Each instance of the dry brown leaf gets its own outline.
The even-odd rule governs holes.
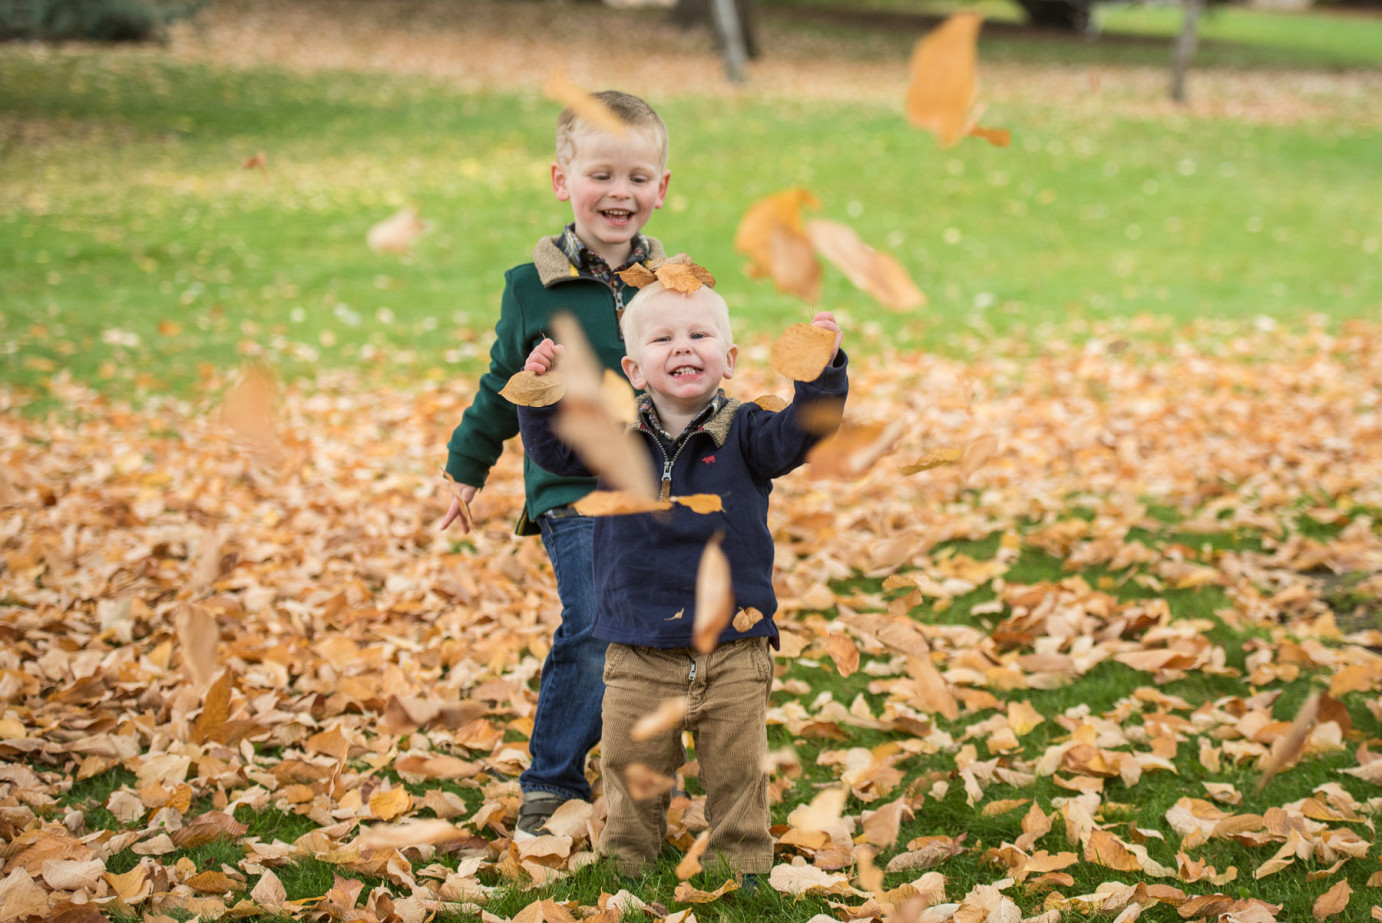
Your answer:
[[[1316,921],[1322,921],[1341,914],[1347,907],[1352,893],[1352,889],[1347,880],[1341,880],[1315,901],[1312,907],[1312,915]]]
[[[714,288],[716,278],[707,270],[693,262],[685,253],[669,258],[649,260],[648,266],[656,278],[669,290],[688,294],[704,286]]]
[[[807,382],[816,381],[829,363],[835,348],[835,332],[813,324],[802,323],[789,326],[771,346],[770,364],[773,369],[793,380]]]
[[[997,453],[999,442],[996,436],[990,434],[977,437],[966,446],[957,466],[961,479],[966,480],[976,471],[986,463]]]
[[[366,237],[367,246],[374,251],[402,255],[408,253],[413,245],[426,231],[427,225],[419,218],[419,209],[415,206],[410,206],[373,225],[368,231]]]
[[[247,363],[242,367],[239,379],[227,390],[221,410],[221,417],[234,439],[245,448],[252,461],[270,467],[277,465],[286,455],[277,430],[278,385],[274,376],[263,364]]]
[[[893,449],[906,429],[907,421],[898,417],[886,425],[874,423],[844,424],[833,434],[814,447],[807,455],[812,478],[850,480],[862,477],[883,457]]]
[[[901,311],[918,307],[926,304],[926,298],[906,271],[890,254],[878,251],[863,242],[855,230],[841,223],[824,219],[812,219],[806,222],[806,232],[816,251],[841,270],[855,286],[888,307]]]
[[[517,406],[542,407],[549,406],[561,400],[565,390],[565,383],[560,371],[554,368],[542,374],[527,370],[523,370],[513,375],[498,393]]]
[[[542,87],[545,95],[569,109],[582,121],[608,134],[622,138],[628,133],[629,127],[599,98],[570,82],[560,70],[552,70]]]
[[[201,691],[209,688],[216,675],[218,668],[219,629],[216,618],[206,607],[195,603],[182,605],[176,620],[176,630],[184,664],[194,687]]]
[[[631,731],[631,738],[636,741],[644,741],[656,736],[663,735],[679,729],[687,714],[689,705],[685,696],[663,699],[655,710],[646,714],[635,723]]]
[[[673,896],[676,901],[694,904],[702,904],[711,903],[728,893],[738,890],[740,886],[730,879],[713,891],[704,891],[696,888],[686,881],[682,881],[674,890]],[[692,923],[694,917],[685,922]],[[670,915],[667,920],[671,920]]]
[[[702,653],[711,653],[718,644],[719,636],[729,624],[735,608],[730,564],[721,547],[722,535],[717,533],[707,544],[701,557],[696,580],[696,601],[692,636],[693,646]]]
[[[760,611],[753,607],[747,607],[736,611],[731,623],[734,629],[741,633],[747,632],[762,620],[764,616]]]
[[[371,816],[384,821],[390,821],[409,811],[412,806],[412,797],[405,788],[399,787],[386,790],[376,790],[369,798],[369,807]]]
[[[394,825],[378,825],[363,829],[354,843],[361,849],[398,849],[426,844],[435,845],[467,839],[471,836],[470,832],[445,820],[433,818],[412,820]],[[375,801],[371,797],[371,811]]]
[[[267,157],[264,151],[260,150],[244,160],[241,165],[241,169],[245,170],[256,169],[261,170],[266,179],[267,177]]]
[[[787,407],[789,403],[787,400],[779,396],[771,394],[766,394],[756,398],[750,402],[756,404],[766,410],[772,412],[779,412]]]
[[[821,831],[826,833],[840,821],[848,795],[846,789],[839,787],[832,787],[823,790],[816,795],[809,804],[800,806],[793,810],[787,818],[788,825],[805,832]]]

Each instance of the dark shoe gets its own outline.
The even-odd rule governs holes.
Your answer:
[[[568,799],[557,793],[535,790],[524,794],[515,830],[514,839],[519,841],[532,839],[545,834],[545,825],[555,811]]]
[[[745,873],[740,884],[739,893],[745,897],[752,897],[758,889],[760,882],[760,876],[755,873]]]

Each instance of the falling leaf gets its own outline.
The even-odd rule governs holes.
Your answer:
[[[723,511],[723,498],[717,494],[695,494],[671,498],[671,502],[685,506],[697,514],[708,514]]]
[[[745,212],[737,229],[734,242],[735,249],[750,259],[745,271],[752,278],[771,278],[781,292],[798,296],[811,305],[818,303],[821,270],[812,245],[805,232],[801,212],[802,207],[820,208],[819,200],[804,189],[794,188],[770,195],[751,205]]]
[[[885,425],[875,423],[843,424],[837,432],[812,448],[807,458],[813,478],[828,478],[851,480],[862,477],[883,457],[893,450],[906,428],[907,420],[898,417]]]
[[[722,533],[717,533],[707,543],[700,560],[696,579],[695,606],[692,636],[693,646],[702,653],[710,653],[717,646],[719,637],[729,623],[735,608],[730,564],[721,547]]]
[[[641,742],[670,732],[680,728],[688,712],[689,704],[685,696],[664,699],[655,710],[646,714],[635,723],[631,731],[632,740]]]
[[[826,651],[830,656],[842,678],[852,675],[858,668],[860,660],[860,655],[857,647],[849,637],[839,632],[831,632],[826,638]]]
[[[552,70],[543,85],[543,92],[551,99],[569,109],[581,120],[606,133],[618,137],[624,137],[628,132],[628,126],[598,97],[569,82],[560,70]]]
[[[966,480],[996,454],[998,447],[998,437],[991,435],[985,435],[977,438],[967,445],[957,466],[961,479]]]
[[[182,605],[176,620],[176,628],[184,663],[194,686],[200,690],[208,689],[218,670],[219,629],[215,616],[206,608],[195,603]]]
[[[735,631],[742,633],[747,632],[763,619],[763,613],[753,607],[747,607],[738,610],[734,615],[731,623]]]
[[[241,165],[241,170],[259,170],[263,179],[268,182],[267,159],[265,152],[261,150],[252,155],[244,160]]]
[[[1275,741],[1270,751],[1261,763],[1260,776],[1256,786],[1258,791],[1262,791],[1272,779],[1274,775],[1295,761],[1301,754],[1310,730],[1316,719],[1320,697],[1319,692],[1313,692],[1305,701],[1289,729]]]
[[[636,762],[630,764],[625,771],[625,785],[631,797],[638,801],[644,801],[672,791],[676,785],[676,779],[657,772],[645,764]]]
[[[284,457],[284,451],[276,425],[278,390],[277,382],[271,372],[261,364],[247,363],[242,367],[239,379],[227,392],[221,410],[222,419],[238,442],[244,446],[254,461],[272,467]]]
[[[767,394],[756,398],[751,402],[770,412],[779,412],[788,406],[789,402],[777,395]]]
[[[898,310],[908,310],[924,305],[927,299],[900,263],[889,254],[878,251],[864,243],[853,229],[841,223],[824,219],[812,219],[806,222],[806,233],[816,251],[841,270],[855,286],[888,307]]]
[[[700,860],[708,845],[711,831],[707,829],[701,833],[687,850],[674,871],[679,881],[683,881],[701,872],[702,868]]]
[[[409,206],[370,227],[366,236],[367,246],[373,251],[400,255],[408,253],[413,245],[426,230],[426,224],[419,218],[419,209],[415,206]]]
[[[657,500],[625,490],[618,491],[593,491],[573,504],[576,511],[582,515],[593,517],[612,516],[664,511],[670,510],[674,503],[670,500]]]
[[[806,832],[830,830],[841,818],[847,798],[847,791],[839,787],[832,787],[823,790],[815,796],[809,804],[798,807],[789,814],[788,822],[792,827]]]
[[[915,462],[901,467],[901,473],[908,476],[914,474],[941,466],[958,462],[963,457],[964,449],[952,447],[944,447],[927,452],[919,457]]]
[[[943,23],[918,41],[910,62],[911,79],[906,98],[906,115],[913,124],[931,131],[937,136],[942,147],[952,147],[968,134],[975,134],[999,146],[1005,146],[1010,139],[1006,131],[977,128],[977,39],[983,20],[982,14],[967,9],[950,14]]]
[[[526,370],[515,373],[498,393],[515,405],[533,407],[545,407],[557,403],[563,396],[565,389],[565,382],[559,370],[552,369],[542,374]]]
[[[835,347],[835,332],[820,326],[802,323],[789,326],[771,346],[770,363],[772,368],[787,377],[797,381],[811,382],[819,378],[831,360]]]
[[[436,845],[470,838],[469,832],[445,820],[432,818],[413,820],[395,825],[379,825],[363,829],[354,844],[364,849],[395,849],[425,844]],[[371,812],[374,812],[374,798],[371,796]],[[402,792],[406,795],[406,789],[394,789]]]

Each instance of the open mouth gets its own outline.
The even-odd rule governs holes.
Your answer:
[[[689,366],[681,366],[671,371],[671,377],[675,379],[682,378],[693,377],[700,374],[701,369]]]
[[[632,217],[633,213],[629,210],[605,210],[601,213],[606,219],[612,223],[617,224],[627,223]]]

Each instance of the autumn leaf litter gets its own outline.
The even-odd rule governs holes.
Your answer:
[[[953,835],[899,843],[897,825],[958,786],[976,812],[992,808],[987,789],[1051,778],[1069,795],[1028,810],[1029,842],[983,845],[1017,887],[1061,873],[1056,854],[1165,883],[1159,897],[1111,891],[1044,900],[1057,909],[1207,893],[1307,860],[1328,867],[1367,855],[1377,799],[1344,782],[1382,783],[1382,759],[1353,733],[1343,702],[1382,716],[1382,633],[1346,629],[1324,598],[1323,571],[1378,578],[1382,541],[1368,511],[1382,508],[1382,354],[1376,329],[1358,323],[1341,332],[1248,330],[1213,350],[1138,341],[1047,342],[1039,354],[1010,342],[967,364],[939,356],[886,354],[855,366],[849,420],[906,420],[894,448],[854,481],[792,476],[780,483],[771,525],[778,542],[783,662],[802,659],[867,670],[882,707],[813,698],[800,679],[778,679],[770,720],[795,737],[837,727],[846,745],[820,754],[848,787],[840,812],[782,834],[772,886],[858,905],[877,898],[848,883],[861,828],[885,868],[921,873],[974,846]],[[5,415],[3,621],[0,816],[9,845],[3,882],[16,899],[51,908],[79,898],[214,915],[239,903],[303,914],[349,894],[285,904],[245,888],[257,876],[309,856],[389,883],[364,899],[407,918],[487,899],[495,881],[544,882],[589,862],[600,806],[542,849],[510,843],[526,752],[537,672],[560,604],[539,544],[509,536],[522,494],[516,452],[507,453],[475,508],[474,548],[457,548],[435,528],[448,499],[434,473],[435,420],[458,418],[465,398],[429,387],[372,393],[345,374],[274,392],[255,371],[239,432],[220,408],[166,401],[143,410],[109,405],[88,392],[67,395],[92,411],[77,424]],[[1164,839],[1139,843],[1099,817],[1102,802],[1133,797],[1143,773],[1164,772],[1186,750],[1209,772],[1240,765],[1286,774],[1302,756],[1350,753],[1338,779],[1262,815],[1235,814],[1233,790],[1192,788],[1164,819]],[[1054,688],[1112,659],[1145,673],[1147,683],[1109,712],[1032,713],[1027,691]],[[1160,592],[1212,586],[1226,594],[1225,623],[1266,629],[1271,641],[1249,642],[1244,676],[1198,621],[1178,619]],[[124,826],[104,831],[70,810],[53,812],[67,786],[115,767],[134,774],[102,803]],[[1036,549],[1112,575],[1094,587],[1079,576],[1028,586],[1005,577],[1020,552]],[[1260,536],[1264,550],[1213,551],[1142,537],[1163,532],[1151,508],[1177,511],[1179,532]],[[1281,753],[1294,716],[1273,706],[1280,685],[1307,673],[1321,676],[1319,712]],[[977,433],[995,439],[995,454],[965,478],[953,462],[904,478],[901,467],[942,447],[971,445]],[[223,880],[167,855],[204,838],[231,837],[244,854]],[[1158,691],[1160,683],[1198,671],[1236,679],[1241,695],[1195,703]],[[316,826],[288,843],[249,834],[244,809],[302,815]],[[1195,849],[1215,837],[1232,837],[1262,857],[1258,869],[1205,868]],[[979,587],[995,596],[958,625],[898,618],[918,603],[940,612]],[[671,841],[688,848],[704,827],[699,799],[674,800]],[[784,380],[751,361],[734,383],[742,394],[784,392]],[[828,581],[861,574],[885,580],[885,592],[835,592]],[[892,742],[872,751],[846,744],[851,726],[883,729]],[[945,543],[1002,535],[989,559],[952,552]],[[1022,741],[1042,721],[1060,726],[1054,743],[1033,752]],[[142,858],[123,878],[105,864],[127,850]],[[924,757],[949,768],[916,775],[907,767]],[[1305,524],[1337,527],[1330,537],[1306,538]],[[473,793],[469,802],[436,786],[444,780]],[[456,869],[436,862],[446,850],[462,858]],[[1121,599],[1124,582],[1151,592]],[[794,783],[775,772],[775,794]]]

